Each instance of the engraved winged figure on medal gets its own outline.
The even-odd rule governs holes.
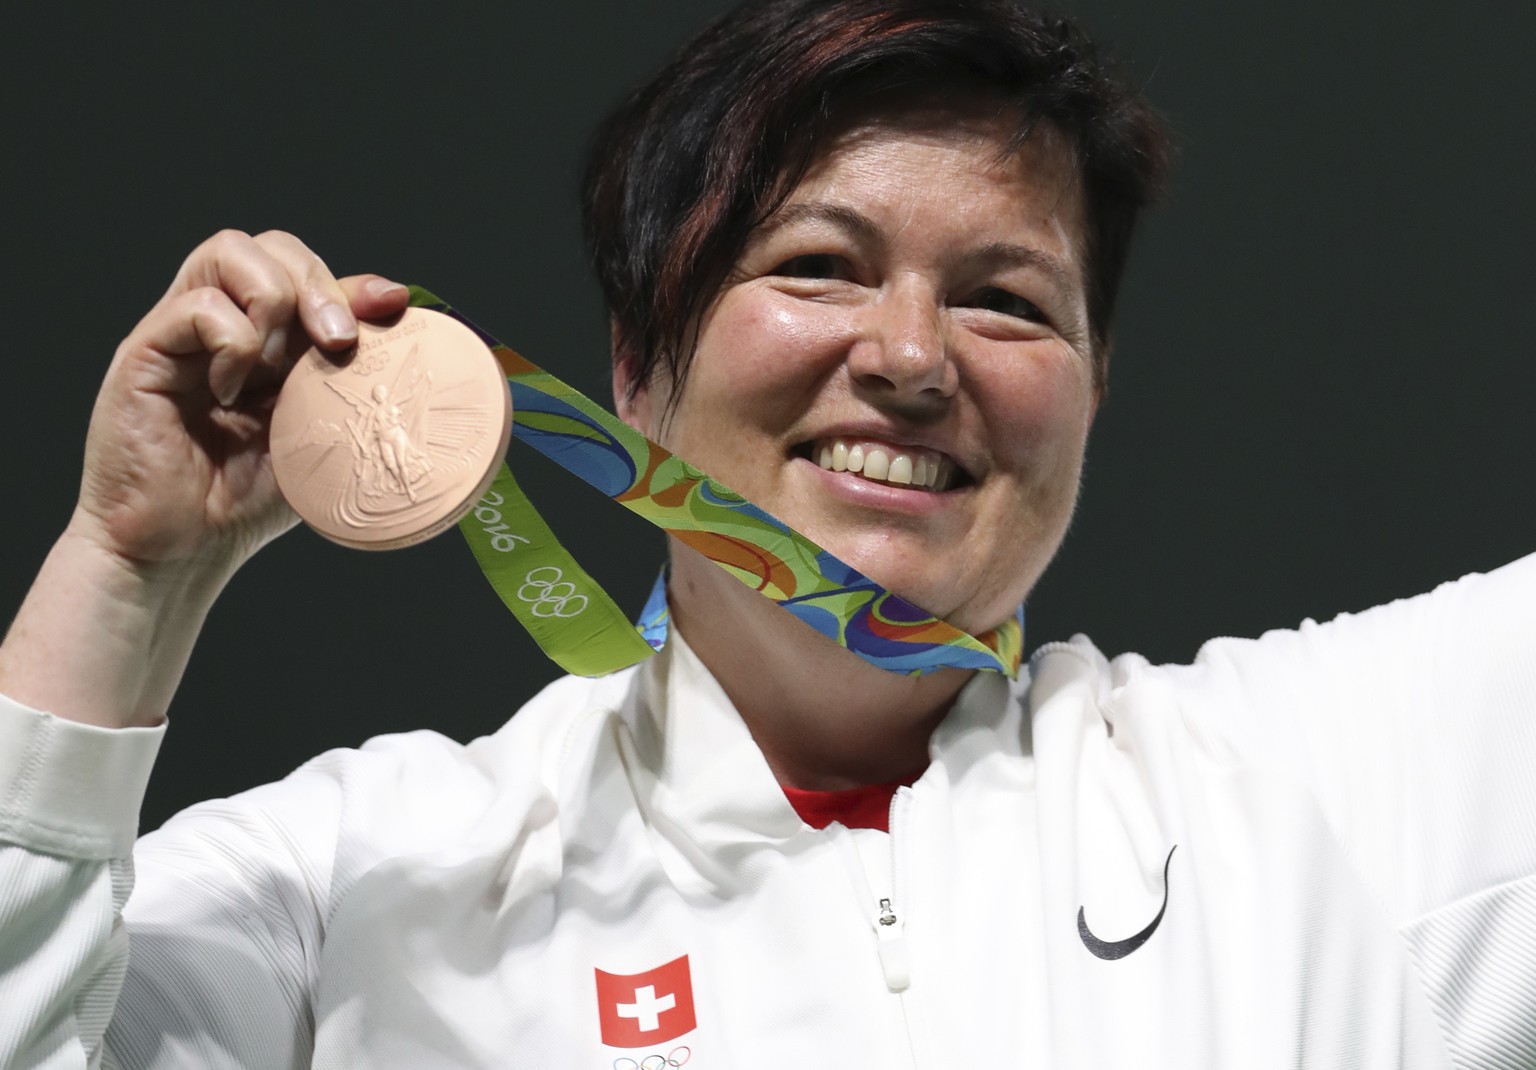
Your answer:
[[[438,363],[435,369],[448,375],[441,383],[417,344],[397,361],[377,351],[362,355],[349,366],[324,376],[322,394],[333,398],[331,414],[310,416],[297,436],[296,477],[310,492],[330,501],[326,510],[343,529],[362,529],[383,521],[401,521],[430,509],[441,495],[463,493],[455,484],[462,470],[479,462],[495,444],[496,415],[485,394]]]
[[[429,482],[434,463],[422,445],[426,440],[430,409],[427,403],[432,387],[431,375],[420,368],[414,347],[393,385],[376,384],[365,394],[332,379],[325,384],[353,408],[357,417],[345,421],[353,458],[353,480],[358,493],[375,505],[390,495],[404,494],[412,505],[418,501],[417,485]]]

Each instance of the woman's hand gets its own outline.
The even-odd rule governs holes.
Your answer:
[[[226,575],[296,519],[277,492],[268,457],[268,429],[277,391],[292,362],[312,344],[341,351],[357,339],[356,317],[381,318],[399,312],[407,302],[406,288],[373,275],[337,280],[319,258],[290,233],[268,232],[254,237],[227,230],[202,243],[186,260],[166,294],[120,345],[98,396],[88,434],[81,494],[70,530],[134,569]]]
[[[167,293],[119,346],[99,393],[89,428],[80,497],[69,526],[51,551],[0,649],[0,691],[25,704],[75,720],[111,727],[156,724],[162,719],[208,610],[236,568],[295,520],[277,491],[268,456],[268,429],[277,391],[292,362],[312,344],[335,352],[356,339],[356,318],[387,318],[406,307],[406,288],[373,275],[336,280],[322,261],[294,236],[272,231],[255,237],[228,230],[204,242],[187,259]]]

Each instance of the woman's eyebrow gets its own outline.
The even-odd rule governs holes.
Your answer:
[[[754,240],[762,240],[783,228],[803,223],[826,223],[842,230],[861,243],[880,246],[885,240],[882,230],[871,218],[848,206],[818,201],[803,201],[785,205],[761,225],[752,236]],[[1007,241],[991,241],[965,256],[966,261],[987,268],[1023,267],[1037,270],[1046,275],[1058,290],[1069,293],[1075,284],[1076,270],[1060,257],[1035,247]]]
[[[1016,266],[1035,269],[1049,277],[1053,285],[1060,291],[1070,292],[1075,284],[1076,271],[1062,258],[1038,248],[1011,242],[994,241],[988,243],[974,253],[967,255],[966,259],[988,268],[1003,268]]]
[[[803,201],[785,205],[758,227],[754,237],[763,238],[788,226],[810,222],[828,223],[844,231],[862,243],[876,244],[883,243],[883,235],[873,220],[855,209],[842,205],[816,201]]]

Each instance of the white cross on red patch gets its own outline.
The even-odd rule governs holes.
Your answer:
[[[697,1028],[688,957],[684,955],[653,969],[635,974],[617,974],[595,969],[601,1042],[614,1047],[634,1048],[672,1040]]]

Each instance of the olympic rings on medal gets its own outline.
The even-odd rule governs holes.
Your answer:
[[[533,616],[543,618],[555,617],[566,619],[579,615],[588,605],[588,597],[584,594],[577,594],[574,583],[564,579],[562,570],[554,566],[543,566],[532,570],[525,576],[525,581],[516,592],[518,599],[529,605]]]
[[[691,1057],[691,1049],[686,1046],[679,1046],[664,1056],[659,1054],[651,1054],[638,1061],[628,1057],[620,1057],[613,1062],[613,1070],[667,1070],[684,1066]]]

